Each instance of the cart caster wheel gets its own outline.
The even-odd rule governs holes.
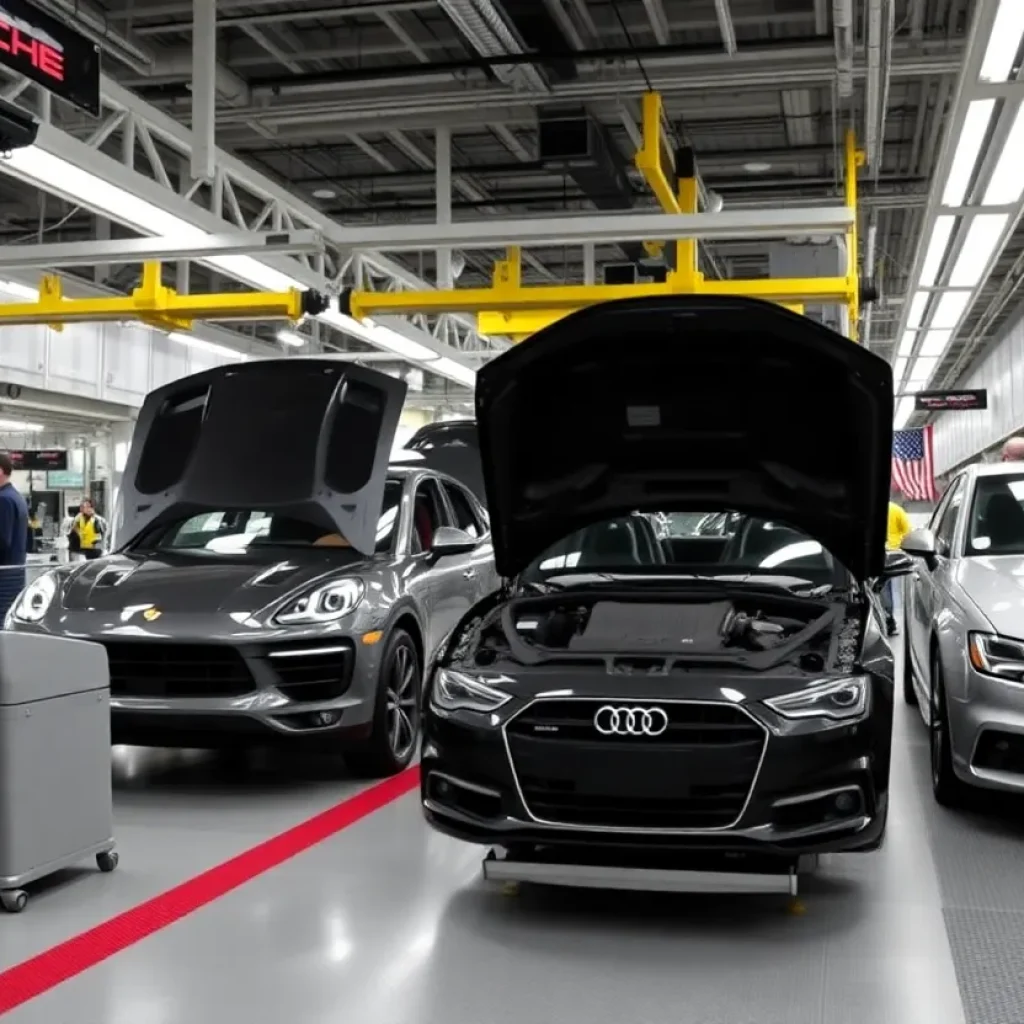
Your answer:
[[[101,872],[108,873],[113,871],[117,866],[119,862],[119,856],[117,852],[108,851],[97,854],[96,859],[97,866]]]
[[[805,916],[807,909],[806,905],[802,900],[797,897],[792,897],[787,904],[787,913],[791,916]]]
[[[28,893],[23,890],[16,889],[0,891],[0,906],[5,912],[13,914],[20,913],[26,908],[28,900]]]

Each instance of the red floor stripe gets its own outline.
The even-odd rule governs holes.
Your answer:
[[[350,798],[299,825],[195,877],[158,896],[5,971],[0,972],[0,1012],[1,1016],[155,933],[350,826],[416,788],[419,780],[419,767],[413,767]],[[14,919],[4,925],[16,927]]]

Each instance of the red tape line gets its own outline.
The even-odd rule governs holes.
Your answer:
[[[306,821],[157,896],[0,973],[0,1015],[7,1013],[183,918],[334,835],[403,796],[419,785],[419,769],[416,765],[346,800]]]

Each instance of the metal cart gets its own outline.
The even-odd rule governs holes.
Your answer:
[[[98,644],[50,636],[0,631],[0,908],[15,913],[24,909],[29,898],[24,886],[88,858],[95,858],[100,871],[113,871],[119,859],[114,851],[110,751],[109,673],[105,648]]]

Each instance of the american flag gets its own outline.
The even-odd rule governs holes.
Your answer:
[[[936,501],[938,497],[934,476],[932,442],[932,426],[928,425],[920,429],[899,430],[894,432],[892,450],[892,483],[909,501]]]

